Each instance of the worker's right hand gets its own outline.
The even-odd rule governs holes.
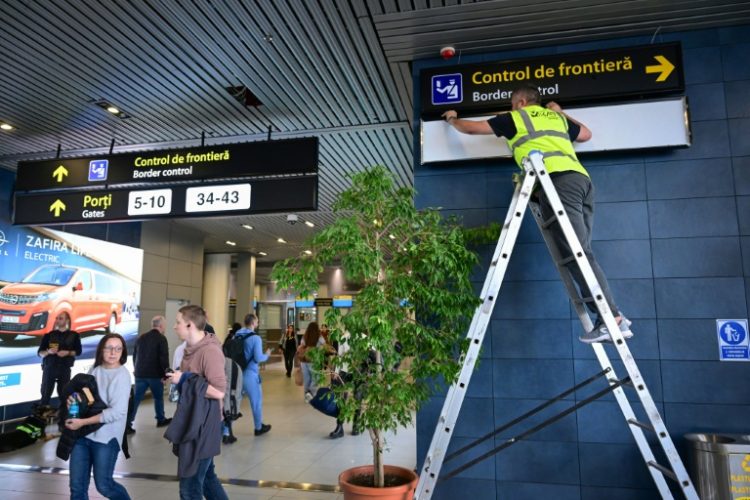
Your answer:
[[[454,110],[448,110],[441,115],[443,119],[449,122],[453,119],[457,119],[457,112]]]
[[[547,103],[546,108],[547,108],[559,113],[563,111],[562,110],[560,106],[556,102],[552,101],[551,101]]]

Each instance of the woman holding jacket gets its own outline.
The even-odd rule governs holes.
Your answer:
[[[92,468],[97,491],[106,498],[118,500],[129,500],[130,498],[125,488],[113,479],[114,468],[120,451],[127,421],[128,403],[130,393],[131,379],[128,369],[124,366],[127,360],[127,349],[124,339],[118,334],[111,333],[105,335],[98,344],[94,366],[89,373],[95,377],[100,397],[107,406],[102,412],[87,418],[70,418],[65,421],[66,429],[77,430],[86,425],[103,424],[98,430],[76,440],[70,458],[70,482],[71,500],[88,500],[88,492]],[[68,407],[72,401],[72,397],[68,401]]]

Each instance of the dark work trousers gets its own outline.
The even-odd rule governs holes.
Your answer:
[[[48,366],[43,366],[43,373],[41,387],[41,396],[40,405],[43,406],[49,405],[50,399],[56,383],[58,395],[62,390],[70,381],[71,369],[70,367],[55,364],[51,364]]]
[[[284,360],[286,372],[287,377],[291,376],[293,367],[294,359],[296,352],[296,345],[292,342],[287,344],[291,345],[289,348],[285,347],[283,349]]]
[[[619,311],[612,296],[607,280],[592,251],[592,236],[594,217],[594,187],[590,179],[586,176],[577,172],[550,173],[552,180],[570,221],[601,288],[603,294],[614,316],[619,315]],[[549,228],[562,257],[564,258],[572,254],[558,222]],[[581,271],[574,260],[566,265],[584,298],[592,297],[586,284]],[[544,220],[550,219],[554,213],[552,208],[540,186],[538,193],[540,206]],[[599,317],[599,313],[594,303],[588,302],[586,304],[590,311]]]

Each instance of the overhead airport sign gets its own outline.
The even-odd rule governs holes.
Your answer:
[[[171,183],[183,181],[274,175],[316,173],[318,165],[318,138],[303,138],[225,145],[219,145],[171,150],[162,150],[83,158],[20,162],[18,166],[16,191],[26,191],[95,187],[139,183]]]
[[[218,184],[178,185],[148,189],[103,189],[88,191],[63,191],[51,194],[16,194],[15,201],[14,224],[31,225],[41,224],[45,225],[84,222],[104,222],[138,220],[168,217],[196,217],[226,215],[239,215],[285,211],[317,210],[317,175],[300,177],[239,181]]]
[[[438,115],[449,109],[480,112],[497,111],[509,108],[512,90],[521,83],[531,83],[538,86],[544,100],[558,100],[566,102],[599,100],[635,96],[651,96],[685,91],[680,43],[654,45],[555,55],[525,59],[426,69],[422,70],[420,84],[423,116],[428,117]]]

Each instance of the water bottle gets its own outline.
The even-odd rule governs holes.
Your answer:
[[[69,407],[68,412],[69,418],[80,418],[79,411],[78,394],[73,392],[72,397],[73,399]]]

